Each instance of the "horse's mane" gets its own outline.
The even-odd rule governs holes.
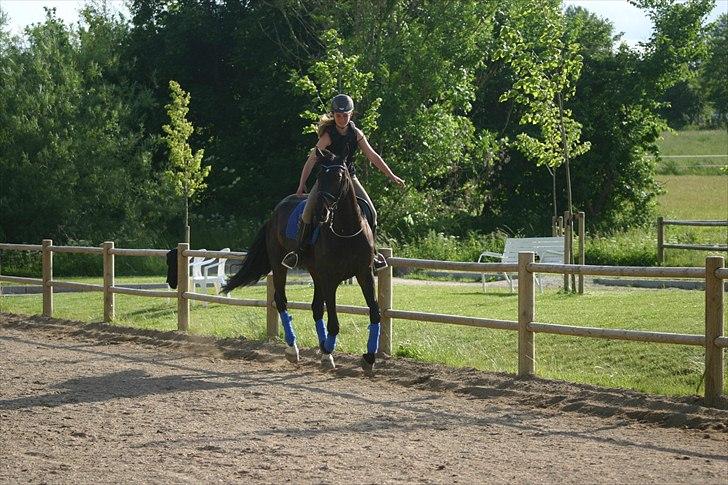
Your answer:
[[[348,192],[345,197],[349,202],[353,210],[359,217],[363,217],[358,205],[353,179],[347,168],[341,159],[331,152],[325,149],[320,151],[319,159],[320,169],[324,170],[328,168],[340,167],[344,175],[345,190]],[[317,204],[317,211],[321,209],[322,204]]]

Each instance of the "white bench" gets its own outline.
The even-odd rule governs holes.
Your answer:
[[[485,258],[496,258],[502,263],[518,263],[518,253],[528,251],[536,253],[537,260],[542,263],[563,263],[564,257],[564,237],[560,236],[558,237],[509,238],[506,239],[503,253],[487,252],[483,252],[479,257],[478,262],[486,262]],[[514,291],[513,282],[508,274],[504,272],[504,276],[509,283],[511,291]],[[542,284],[540,276],[536,273],[536,280],[540,290],[543,292]],[[485,274],[483,273],[481,277],[484,293],[486,289],[485,283]]]

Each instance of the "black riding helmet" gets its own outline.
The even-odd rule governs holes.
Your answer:
[[[354,105],[353,101],[351,97],[345,94],[338,94],[332,99],[331,104],[333,113],[346,113],[354,111]]]

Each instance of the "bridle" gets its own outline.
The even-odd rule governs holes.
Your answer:
[[[363,230],[363,225],[360,224],[360,229],[356,232],[350,235],[343,235],[336,232],[334,228],[334,216],[339,208],[338,205],[344,195],[346,195],[351,188],[351,182],[347,186],[343,183],[340,189],[338,195],[319,189],[319,194],[324,203],[324,207],[327,211],[326,216],[321,223],[323,225],[328,225],[329,228],[334,235],[340,238],[350,238],[359,235]],[[321,167],[321,170],[326,173],[336,170],[337,171],[345,172],[348,169],[343,165],[338,164]]]

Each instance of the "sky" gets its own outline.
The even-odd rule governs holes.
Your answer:
[[[574,5],[583,7],[603,18],[607,18],[613,22],[616,32],[624,32],[623,40],[632,46],[649,39],[652,28],[650,20],[643,14],[641,10],[631,5],[625,0],[564,0],[564,5]],[[67,23],[75,23],[78,19],[78,11],[85,2],[81,0],[0,0],[0,7],[8,14],[12,33],[20,34],[27,25],[42,21],[44,17],[44,7],[51,7],[56,9],[57,15]],[[716,0],[716,7],[707,19],[710,21],[716,19],[720,14],[728,12],[728,0]],[[109,0],[112,7],[128,16],[128,11],[124,4],[124,0]]]
[[[624,32],[623,41],[634,47],[639,42],[644,42],[648,40],[652,31],[652,24],[648,17],[638,8],[630,4],[625,0],[564,0],[564,6],[572,5],[582,7],[601,17],[612,21],[615,28],[615,33]],[[720,14],[728,12],[728,0],[716,0],[716,5],[713,11],[708,16],[707,21],[714,21]]]

